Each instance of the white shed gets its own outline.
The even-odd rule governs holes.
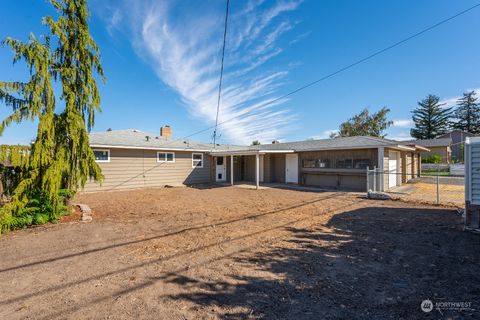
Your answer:
[[[465,153],[465,197],[466,227],[478,229],[480,228],[480,137],[472,137],[470,138],[466,138],[464,151]]]

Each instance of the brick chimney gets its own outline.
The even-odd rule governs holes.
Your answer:
[[[171,137],[171,127],[168,125],[166,125],[160,128],[160,136],[165,138],[166,139],[170,139]]]

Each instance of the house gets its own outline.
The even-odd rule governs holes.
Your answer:
[[[171,139],[171,127],[162,127],[158,136],[137,130],[126,130],[91,133],[90,143],[105,178],[102,185],[89,180],[84,191],[106,191],[170,185],[188,185],[215,182],[232,184],[241,181],[259,183],[288,183],[327,188],[366,191],[366,169],[376,167],[382,173],[380,191],[399,185],[420,174],[420,152],[429,150],[418,145],[405,145],[396,141],[370,137],[354,137],[303,141],[253,146],[215,145],[187,140]]]
[[[440,139],[445,139],[443,138],[451,139],[452,143],[451,144],[451,160],[454,162],[463,162],[464,155],[463,146],[467,137],[475,137],[475,134],[460,130],[454,130],[450,132],[438,137]]]
[[[420,153],[421,157],[430,157],[438,154],[441,158],[442,163],[451,163],[452,149],[451,150],[452,142],[452,138],[435,138],[437,139],[413,140],[405,144],[411,144],[421,146],[426,148],[430,151],[423,151]]]

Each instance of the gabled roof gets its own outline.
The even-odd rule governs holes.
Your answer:
[[[104,148],[116,148],[139,149],[168,150],[181,150],[202,151],[206,152],[214,149],[214,145],[187,139],[168,139],[151,133],[145,132],[135,129],[129,129],[125,130],[114,130],[102,132],[93,132],[89,135],[91,147]],[[232,150],[246,147],[241,147],[230,145],[217,145],[215,149],[222,150]]]
[[[439,139],[444,138],[450,138],[453,136],[451,135],[459,134],[463,135],[465,137],[472,137],[476,136],[475,134],[465,131],[459,129],[455,129],[438,137]]]
[[[309,140],[292,142],[269,144],[267,145],[251,146],[250,149],[265,150],[291,150],[300,151],[319,150],[342,149],[376,148],[381,147],[387,147],[404,149],[409,148],[399,142],[392,140],[366,136],[357,136],[353,137],[340,137],[331,139]]]
[[[451,145],[452,143],[452,139],[450,138],[439,138],[435,139],[415,140],[405,142],[405,144],[414,144],[419,145],[425,147],[446,147]]]

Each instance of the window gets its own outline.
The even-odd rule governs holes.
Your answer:
[[[353,168],[353,163],[352,159],[340,159],[342,160],[337,160],[337,164],[336,168],[351,169]]]
[[[96,162],[110,162],[110,150],[93,150]]]
[[[330,161],[327,159],[319,159],[318,162],[318,167],[321,168],[330,168]]]
[[[316,163],[317,161],[313,159],[303,159],[302,163],[303,168],[314,168],[316,167]]]
[[[192,168],[203,168],[203,154],[201,153],[192,153]],[[222,158],[223,160],[223,157]]]
[[[161,162],[161,163],[165,162],[169,162],[174,163],[175,161],[175,153],[169,152],[157,152],[157,162]]]
[[[366,168],[371,166],[370,163],[370,159],[354,159],[354,168],[357,169],[366,169]]]
[[[238,163],[238,157],[236,156],[234,156],[233,159],[234,164]]]
[[[304,159],[303,158],[302,163],[303,168],[328,168],[330,167],[330,163],[329,159]]]

